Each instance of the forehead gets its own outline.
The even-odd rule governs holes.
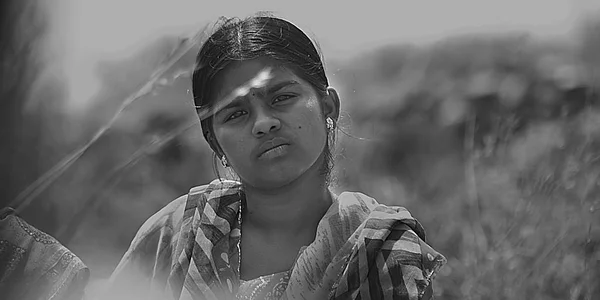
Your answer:
[[[233,92],[237,89],[246,85],[255,78],[263,71],[269,69],[269,80],[264,81],[265,87],[280,81],[294,80],[302,84],[308,84],[296,75],[293,71],[286,67],[280,62],[267,58],[258,58],[251,60],[234,62],[230,64],[215,77],[213,95],[219,98],[223,97]]]

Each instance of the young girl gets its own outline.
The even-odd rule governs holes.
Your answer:
[[[353,192],[334,194],[327,184],[333,162],[331,154],[340,107],[339,95],[329,85],[319,53],[310,39],[298,28],[287,20],[266,16],[255,16],[243,20],[233,19],[222,24],[200,49],[192,82],[194,97],[205,139],[223,165],[235,173],[239,180],[217,179],[206,185],[192,188],[188,194],[175,200],[145,222],[113,274],[109,285],[110,299],[432,299],[432,277],[447,260],[426,243],[424,229],[405,208],[384,206],[364,194]]]

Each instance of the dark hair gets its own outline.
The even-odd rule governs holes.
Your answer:
[[[215,102],[212,89],[215,76],[232,62],[256,59],[262,57],[268,57],[281,62],[298,76],[310,83],[317,92],[323,95],[327,93],[328,82],[320,54],[310,38],[296,26],[288,21],[278,18],[262,14],[243,19],[233,18],[224,20],[223,24],[208,38],[199,51],[196,60],[196,67],[193,74],[192,83],[194,101],[197,108],[210,108]],[[204,137],[217,156],[221,157],[223,153],[214,136],[211,116],[200,121]],[[325,173],[329,175],[332,165],[331,149],[328,142],[325,149],[326,159]]]

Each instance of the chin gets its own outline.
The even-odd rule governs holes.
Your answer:
[[[289,161],[284,161],[274,162],[268,165],[264,165],[255,169],[256,173],[252,174],[252,178],[245,178],[248,180],[243,180],[245,183],[261,189],[277,189],[290,184],[304,176],[317,176],[323,160],[317,159],[312,164],[309,162]]]
[[[244,180],[246,184],[262,189],[275,189],[283,187],[293,182],[303,175],[305,171],[304,171],[299,168],[290,166],[286,167],[280,166],[273,166],[273,168],[263,168],[255,174],[253,174],[253,178],[247,178],[247,180]]]
[[[283,187],[293,182],[300,177],[299,174],[292,174],[279,172],[275,172],[265,176],[264,172],[260,179],[255,179],[254,182],[256,182],[255,186],[260,188],[269,189],[275,189]]]

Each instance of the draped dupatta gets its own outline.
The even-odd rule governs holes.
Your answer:
[[[382,205],[361,193],[343,192],[333,203],[319,223],[314,242],[300,250],[298,257],[290,271],[287,284],[279,299],[430,299],[432,290],[430,285],[434,275],[445,263],[446,259],[426,243],[423,227],[403,208]],[[243,190],[238,182],[216,180],[207,185],[191,189],[187,196],[181,197],[150,218],[141,228],[110,280],[108,292],[112,294],[110,299],[226,299],[235,299],[240,284],[239,263],[240,224],[239,220],[241,203],[245,200]]]

